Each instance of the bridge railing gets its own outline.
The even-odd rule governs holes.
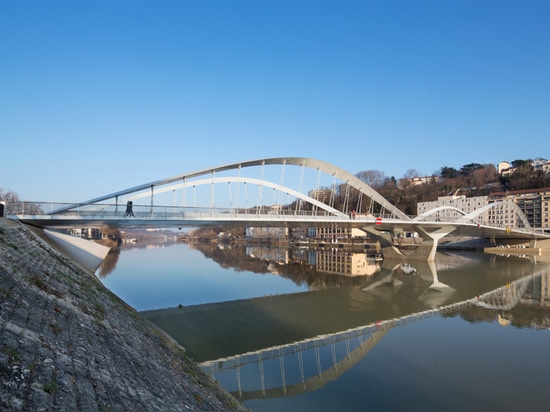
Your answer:
[[[439,216],[435,215],[423,216],[421,220],[416,220],[420,223],[458,223],[481,227],[487,227],[501,229],[505,231],[508,230],[513,230],[517,232],[521,232],[530,234],[535,233],[545,233],[543,229],[531,227],[529,228],[522,226],[508,224],[498,221],[491,220],[486,218],[479,217],[468,219],[466,219],[464,215],[455,214],[457,215],[445,215]]]
[[[287,208],[264,206],[244,208],[211,207],[134,204],[130,213],[125,204],[104,203],[90,204],[83,205],[51,202],[18,202],[7,205],[7,215],[13,217],[21,219],[37,217],[49,219],[100,219],[111,220],[116,218],[157,219],[181,219],[192,218],[197,219],[215,216],[244,216],[248,219],[267,217],[271,218],[292,216],[309,217],[313,218],[317,217],[341,219],[347,217],[351,219],[352,215],[336,215],[323,210],[299,210],[292,208]],[[391,215],[366,215],[364,216],[356,216],[357,219],[371,219],[379,217],[390,219]]]
[[[210,217],[214,215],[244,215],[249,217],[258,216],[284,217],[289,216],[336,218],[340,219],[346,216],[351,219],[366,221],[370,221],[374,219],[395,220],[395,216],[389,213],[349,214],[336,215],[321,209],[310,210],[269,206],[258,206],[234,208],[208,206],[181,206],[138,204],[133,204],[132,213],[137,218],[148,219],[152,217],[160,218],[162,217],[176,219],[180,219],[186,216],[205,217]],[[81,204],[54,202],[39,202],[20,201],[6,204],[6,215],[19,218],[31,218],[35,216],[48,216],[52,218],[107,218],[111,219],[117,216],[123,216],[126,212],[126,204],[120,203],[105,203]],[[423,221],[437,221],[429,217]]]
[[[214,206],[209,207],[156,205],[144,204],[134,204],[130,215],[126,215],[126,204],[107,203],[81,204],[50,202],[20,202],[6,203],[6,215],[11,218],[22,219],[63,220],[78,219],[85,220],[118,220],[122,218],[145,220],[200,220],[212,219],[223,220],[227,218],[234,220],[242,219],[244,221],[258,220],[294,218],[309,219],[322,218],[326,220],[341,220],[346,218],[371,223],[378,219],[389,222],[396,219],[393,215],[387,214],[346,214],[335,215],[321,209],[307,210],[291,208],[267,206],[256,206],[245,208],[218,208]],[[460,222],[463,223],[501,229],[506,231],[513,230],[517,232],[547,234],[542,228],[532,228],[512,227],[508,225],[477,218],[469,222]],[[453,223],[464,217],[442,216],[423,216],[422,223]]]

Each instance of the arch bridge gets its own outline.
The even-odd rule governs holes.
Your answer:
[[[521,211],[515,204],[509,205],[517,215],[514,228],[483,221],[484,211],[506,207],[503,202],[495,202],[468,215],[458,210],[452,218],[441,218],[440,208],[412,219],[393,205],[369,185],[339,167],[316,159],[297,157],[260,159],[222,165],[151,182],[81,202],[68,204],[54,203],[21,202],[8,205],[8,216],[40,228],[59,227],[173,227],[226,226],[307,228],[312,227],[333,228],[335,233],[341,228],[358,228],[376,237],[380,242],[386,257],[402,257],[401,253],[392,240],[401,232],[417,232],[423,241],[412,258],[433,261],[438,242],[442,237],[451,234],[497,239],[517,239],[533,242],[550,236],[534,231]]]

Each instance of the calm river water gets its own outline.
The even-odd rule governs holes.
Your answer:
[[[98,271],[98,276],[108,288],[180,342],[190,355],[251,410],[272,411],[463,410],[547,410],[550,406],[549,376],[550,372],[550,265],[527,258],[490,256],[479,253],[438,253],[435,264],[378,261],[364,253],[354,253],[340,249],[290,249],[259,247],[236,247],[201,244],[166,243],[139,247],[126,247]]]

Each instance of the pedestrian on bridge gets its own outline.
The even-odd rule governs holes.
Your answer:
[[[134,213],[133,212],[133,203],[132,201],[128,201],[127,204],[126,211],[123,217],[125,217],[130,216],[135,217]]]

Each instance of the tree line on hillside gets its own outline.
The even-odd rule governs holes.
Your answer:
[[[438,174],[434,174],[422,184],[415,185],[412,179],[421,175],[415,170],[411,169],[406,172],[403,178],[398,181],[393,177],[386,177],[383,172],[376,170],[368,170],[357,173],[356,177],[368,184],[395,206],[408,215],[415,215],[417,202],[436,201],[438,197],[456,194],[470,196],[482,196],[501,191],[509,191],[550,187],[550,174],[546,174],[541,170],[534,170],[531,160],[514,160],[511,165],[516,169],[510,176],[502,176],[498,175],[496,168],[493,164],[470,163],[463,166],[459,169],[447,166],[440,167]]]

